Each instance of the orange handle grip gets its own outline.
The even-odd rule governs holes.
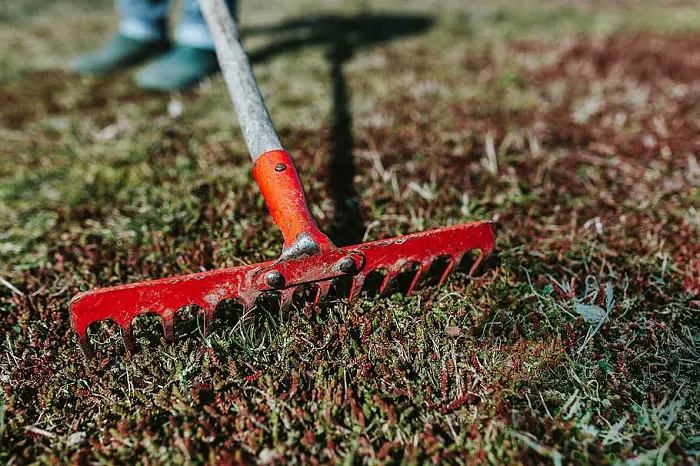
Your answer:
[[[334,247],[325,234],[321,232],[309,209],[302,184],[292,158],[285,150],[273,150],[264,153],[256,160],[253,169],[253,175],[261,190],[274,222],[283,234],[285,250],[293,246],[304,232],[315,242],[319,249],[328,249]]]

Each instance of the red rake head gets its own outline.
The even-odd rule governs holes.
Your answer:
[[[413,290],[419,279],[427,273],[435,261],[442,257],[448,257],[448,264],[440,277],[439,286],[469,250],[476,250],[480,253],[470,272],[474,271],[484,257],[494,249],[495,227],[492,222],[483,221],[460,225],[342,248],[326,247],[312,252],[282,256],[275,261],[95,290],[77,295],[71,302],[71,320],[86,354],[91,354],[87,333],[88,327],[95,322],[111,319],[122,329],[127,350],[134,348],[131,328],[133,319],[142,314],[156,314],[161,317],[165,338],[169,341],[174,338],[174,318],[177,310],[194,304],[203,310],[205,334],[209,328],[218,303],[224,300],[235,300],[247,310],[252,308],[260,295],[273,292],[279,295],[281,309],[288,309],[295,291],[299,286],[311,284],[318,286],[314,302],[325,299],[332,284],[341,277],[352,276],[352,283],[349,298],[354,300],[361,291],[368,275],[373,271],[386,270],[385,275],[379,287],[379,294],[384,291],[391,279],[395,278],[406,266],[413,264],[418,267],[408,289],[409,293]],[[303,244],[303,233],[294,244]]]

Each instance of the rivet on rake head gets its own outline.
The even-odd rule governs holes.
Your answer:
[[[337,266],[339,270],[345,273],[353,273],[356,269],[356,265],[354,260],[351,257],[347,256],[337,261]]]
[[[282,163],[277,163],[274,168],[276,172],[281,172],[285,170],[286,169],[286,165]]]
[[[284,286],[285,280],[283,275],[278,271],[269,271],[265,276],[268,285],[274,288],[280,288]]]

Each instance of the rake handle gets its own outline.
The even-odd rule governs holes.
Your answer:
[[[251,157],[254,163],[263,153],[273,150],[282,150],[283,148],[264,102],[246,53],[240,41],[238,29],[224,0],[200,0],[199,3],[213,39],[219,64],[234,106],[238,116],[243,136]]]
[[[213,38],[218,61],[239,120],[244,139],[254,165],[253,172],[274,221],[284,236],[284,246],[282,258],[299,253],[312,253],[318,250],[334,248],[333,244],[319,229],[309,209],[301,182],[292,158],[283,148],[266,107],[245,50],[241,44],[237,26],[224,0],[199,0],[200,6]]]

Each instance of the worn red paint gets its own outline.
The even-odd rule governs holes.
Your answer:
[[[178,309],[194,304],[204,311],[204,329],[208,329],[218,303],[226,299],[235,300],[249,310],[261,293],[273,291],[279,293],[281,306],[286,309],[290,304],[296,287],[303,284],[317,285],[315,302],[325,298],[334,280],[345,275],[353,276],[350,299],[358,297],[368,273],[381,269],[387,272],[378,292],[384,291],[391,278],[395,278],[405,266],[416,264],[418,269],[407,291],[412,291],[421,275],[427,272],[434,261],[441,257],[448,257],[448,264],[440,278],[440,284],[460,262],[467,251],[480,250],[479,258],[472,267],[473,272],[484,257],[494,249],[495,225],[487,221],[465,224],[342,248],[338,248],[320,231],[309,210],[300,180],[291,157],[285,151],[272,151],[262,155],[257,161],[253,171],[275,223],[283,233],[284,245],[281,257],[274,261],[95,290],[77,295],[71,302],[71,321],[85,351],[89,354],[87,328],[94,322],[111,319],[122,329],[127,348],[132,349],[131,322],[139,314],[150,313],[161,316],[166,339],[173,339],[174,316]],[[279,280],[270,281],[270,273],[279,274]]]

